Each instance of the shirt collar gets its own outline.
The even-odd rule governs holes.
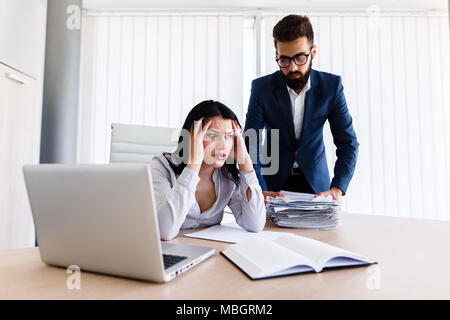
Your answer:
[[[298,94],[292,89],[288,86],[287,85],[288,92],[291,94],[295,94],[293,95],[298,96],[302,94],[307,92],[311,87],[310,80],[311,82],[311,77],[309,77],[307,82],[305,86],[299,94]]]

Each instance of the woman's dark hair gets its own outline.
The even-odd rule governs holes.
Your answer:
[[[183,146],[182,142],[183,138],[183,132],[189,132],[194,122],[204,117],[203,124],[211,117],[220,116],[225,119],[235,120],[240,125],[238,118],[232,110],[220,102],[212,100],[205,100],[194,106],[187,116],[182,128],[182,132],[179,138],[177,151],[173,152],[179,155],[179,157],[183,157]],[[238,169],[235,161],[232,163],[225,163],[225,165],[220,168],[221,173],[227,178],[233,181],[237,185],[239,184],[240,178]],[[188,163],[183,162],[175,164],[170,153],[164,153],[164,155],[169,162],[172,169],[178,176],[181,173]]]
[[[277,49],[277,41],[284,42],[288,42],[293,41],[301,37],[306,36],[311,46],[314,44],[314,34],[312,25],[310,21],[307,16],[293,15],[288,15],[278,22],[273,29],[273,35],[275,48]]]

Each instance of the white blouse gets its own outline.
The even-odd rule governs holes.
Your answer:
[[[180,175],[176,176],[167,159],[162,155],[157,155],[152,159],[151,166],[152,179],[158,218],[160,237],[164,240],[169,240],[175,237],[180,229],[193,228],[199,228],[218,224],[223,220],[224,208],[228,205],[239,225],[250,232],[259,232],[265,227],[266,213],[262,191],[254,171],[248,173],[240,171],[240,182],[238,186],[231,180],[223,176],[218,167],[214,171],[212,177],[214,184],[216,196],[216,200],[212,206],[202,213],[195,197],[196,186],[200,180],[199,176],[192,170],[185,167]],[[250,201],[247,198],[246,192],[249,187],[251,191]]]

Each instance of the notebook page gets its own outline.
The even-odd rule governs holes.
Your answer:
[[[360,261],[371,263],[371,261],[366,257],[348,251],[340,248],[335,247],[319,241],[291,234],[287,234],[273,240],[280,245],[311,259],[318,269],[322,270],[326,265],[328,261],[336,257],[345,257]],[[345,259],[338,265],[343,265],[342,263]],[[349,260],[347,264],[352,264]],[[336,262],[331,261],[332,265]]]
[[[275,273],[283,273],[279,271],[285,270],[298,265],[311,265],[311,260],[283,247],[272,241],[267,240],[261,237],[254,237],[252,239],[234,244],[229,246],[223,253],[249,275],[253,278],[257,278],[270,276]]]

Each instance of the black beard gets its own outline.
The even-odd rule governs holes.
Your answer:
[[[304,88],[308,81],[310,74],[312,70],[312,60],[308,69],[305,74],[303,74],[299,71],[295,72],[291,72],[286,75],[282,72],[283,77],[288,87],[296,91],[296,90],[300,90],[300,91]],[[290,75],[295,75],[293,74],[297,74],[301,76],[298,78],[289,78]]]

